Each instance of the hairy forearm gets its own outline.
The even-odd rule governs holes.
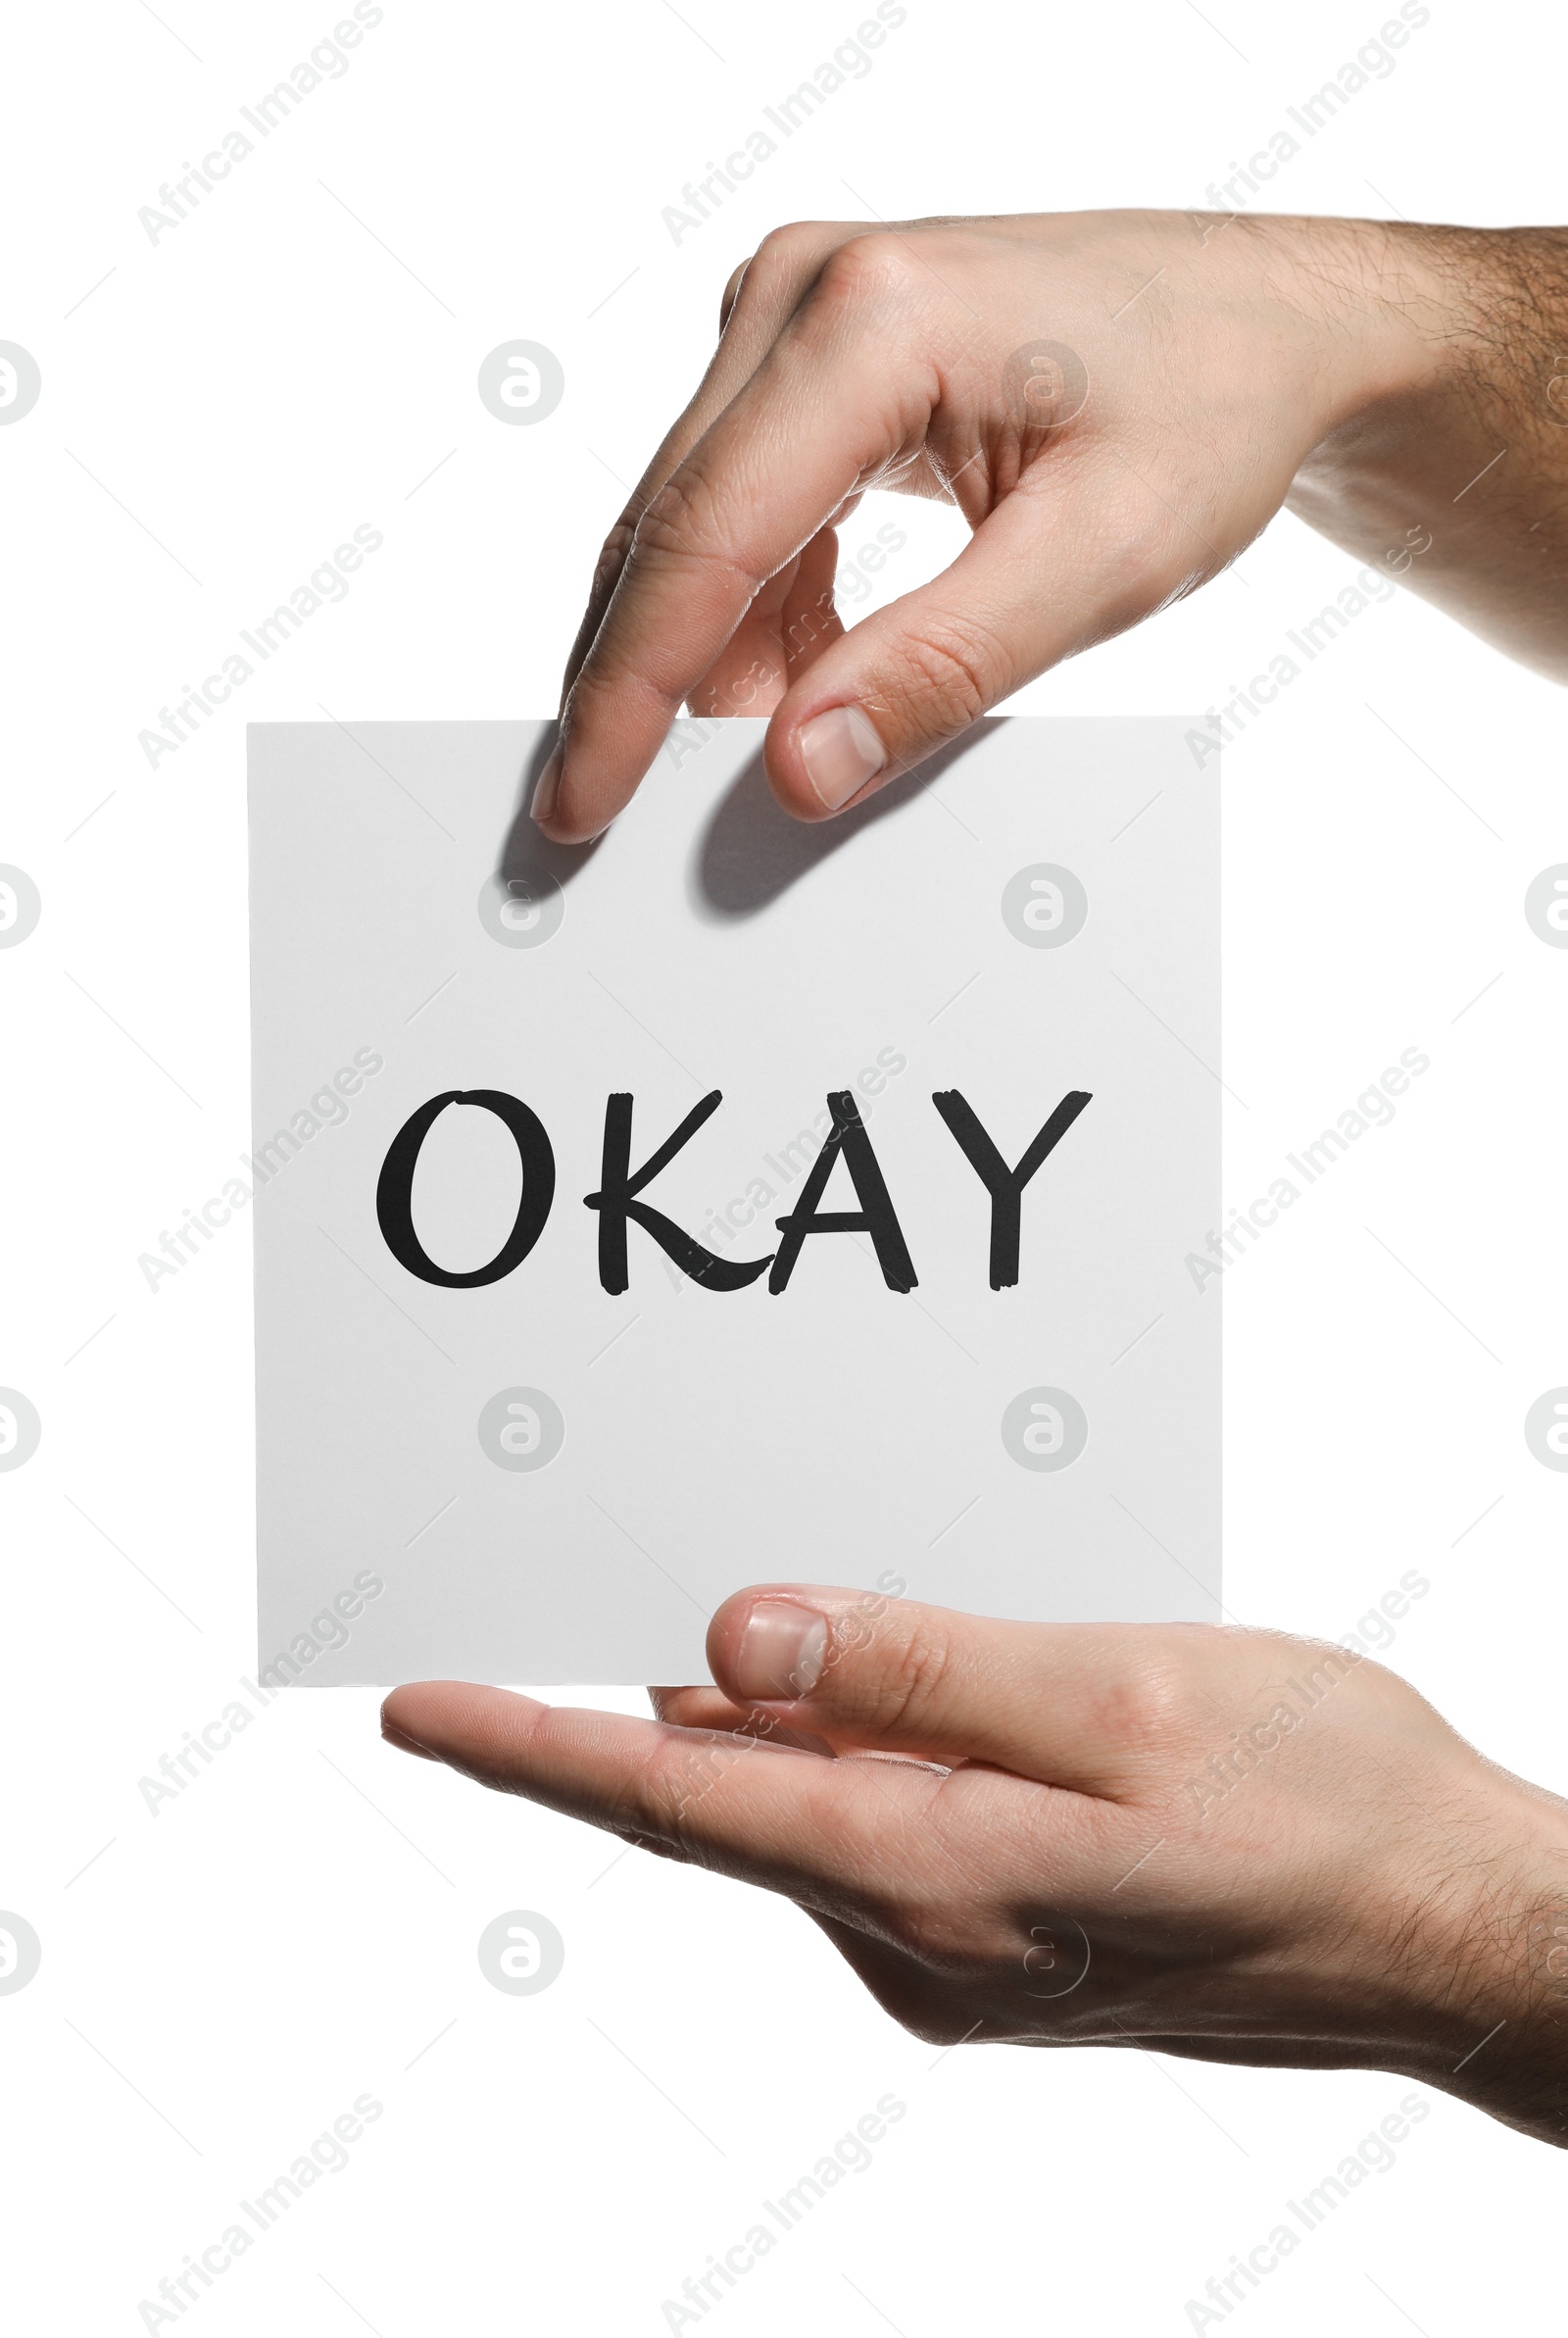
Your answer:
[[[1563,1801],[1488,1766],[1488,1786],[1472,1806],[1456,1804],[1437,1815],[1436,1859],[1425,1893],[1405,1883],[1403,1909],[1390,1915],[1385,1967],[1411,2001],[1403,2025],[1413,2050],[1388,2057],[1389,2064],[1459,2097],[1539,2140],[1568,2149],[1568,1843]]]
[[[1412,588],[1504,652],[1559,680],[1568,681],[1568,228],[1492,229],[1323,222],[1339,237],[1352,227],[1356,262],[1340,296],[1380,317],[1398,361],[1370,384],[1368,396],[1329,431],[1298,471],[1288,503],[1298,516],[1364,561],[1387,564]]]

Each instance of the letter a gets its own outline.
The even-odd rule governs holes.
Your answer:
[[[918,1281],[894,1208],[852,1092],[840,1090],[827,1096],[832,1127],[809,1171],[794,1212],[775,1220],[783,1236],[769,1278],[769,1292],[776,1295],[784,1290],[808,1234],[863,1231],[870,1234],[888,1288],[906,1294]],[[841,1153],[862,1206],[858,1212],[818,1212],[816,1207]]]

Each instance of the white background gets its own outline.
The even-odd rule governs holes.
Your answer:
[[[43,1968],[0,2007],[7,2071],[0,2180],[17,2237],[0,2279],[19,2328],[111,2333],[367,2089],[385,2115],[189,2313],[209,2332],[658,2331],[662,2306],[889,2089],[908,2115],[714,2313],[746,2331],[1164,2330],[1409,2090],[1388,2076],[1242,2073],[1131,2054],[935,2053],[894,2029],[791,1908],[633,1853],[381,1749],[368,1691],[283,1699],[154,1819],[136,1781],[224,1706],[252,1652],[248,1234],[243,1220],[153,1297],[135,1259],[221,1182],[246,1136],[243,721],[548,713],[601,533],[705,358],[725,275],[772,223],[792,217],[1204,203],[1206,189],[1377,30],[1378,8],[1130,5],[1112,12],[923,6],[720,215],[673,245],[659,212],[853,30],[856,8],[607,7],[538,23],[503,6],[388,4],[351,63],[156,247],[135,213],[330,28],[333,9],[103,1],[14,25],[0,146],[11,245],[0,331],[38,358],[44,396],[0,441],[8,519],[0,581],[11,669],[0,854],[38,881],[44,921],[0,967],[8,1113],[0,1381],[28,1391],[45,1422],[39,1454],[0,1484],[4,1527],[5,1802],[0,1900],[37,1926]],[[1496,1759],[1561,1787],[1562,1517],[1568,1482],[1531,1460],[1520,1431],[1528,1402],[1568,1377],[1559,1198],[1564,955],[1542,946],[1521,917],[1526,882],[1567,853],[1559,696],[1403,596],[1361,616],[1227,760],[1228,1198],[1246,1202],[1407,1045],[1431,1053],[1429,1075],[1228,1277],[1228,1603],[1237,1617],[1339,1635],[1412,1565],[1432,1582],[1389,1657]],[[1439,2096],[1425,2124],[1237,2313],[1269,2332],[1518,2327],[1556,2298],[1555,2158]],[[1274,182],[1275,206],[1495,223],[1560,219],[1562,32],[1544,11],[1434,3],[1431,22]],[[1354,564],[1286,520],[1196,601],[1023,695],[1028,711],[1172,712],[1226,696],[1347,581]],[[136,733],[366,520],[385,546],[194,741],[149,771]],[[514,1907],[544,1911],[567,1941],[563,1977],[532,1999],[495,1993],[473,1956],[481,1926]],[[485,352],[520,335],[559,353],[568,391],[546,424],[504,428],[473,390]],[[952,555],[959,522],[902,503],[901,590]],[[846,531],[850,555],[886,515],[871,503]]]

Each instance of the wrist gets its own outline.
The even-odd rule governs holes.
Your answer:
[[[1356,427],[1382,412],[1407,412],[1410,405],[1439,393],[1459,372],[1475,331],[1473,312],[1464,292],[1464,276],[1444,254],[1441,231],[1364,220],[1293,218],[1273,221],[1294,298],[1309,321],[1319,380],[1320,441]]]
[[[1421,1947],[1408,1965],[1408,2056],[1399,2066],[1543,2141],[1568,2148],[1568,1821],[1561,1802],[1497,1774],[1474,1811],[1446,1821],[1426,1843],[1425,1887],[1414,1875],[1405,1896],[1408,1912],[1394,1929],[1408,1939],[1418,1929]]]

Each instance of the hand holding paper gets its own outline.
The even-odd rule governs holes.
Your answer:
[[[1542,2140],[1568,2143],[1568,2032],[1561,2024],[1568,1969],[1560,1875],[1566,1806],[1483,1761],[1405,1682],[1345,1648],[1269,1633],[1190,1626],[1011,1624],[823,1587],[782,1584],[737,1593],[713,1617],[707,1649],[717,1688],[656,1691],[661,1721],[552,1708],[497,1689],[432,1681],[396,1690],[382,1708],[388,1740],[661,1853],[785,1893],[813,1916],[887,2012],[932,2042],[1128,2045],[1238,2064],[1387,2068],[1457,2094]]]
[[[824,820],[908,769],[1037,674],[1188,595],[1233,562],[1283,505],[1541,671],[1568,679],[1568,420],[1558,351],[1568,348],[1568,238],[1561,229],[1478,230],[1313,218],[1114,212],[889,224],[805,223],[775,230],[729,282],[719,343],[697,395],[662,443],[605,546],[565,679],[561,751],[540,779],[534,815],[557,840],[592,837],[625,806],[685,701],[697,715],[770,714],[766,768],[779,801],[799,819]],[[954,502],[975,532],[950,570],[846,632],[833,607],[834,529],[870,486]],[[1405,0],[1402,18],[1425,22],[1423,0]]]

